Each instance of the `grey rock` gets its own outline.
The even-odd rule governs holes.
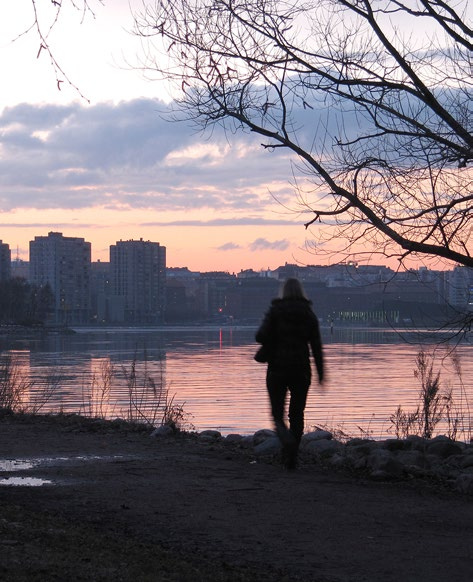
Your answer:
[[[351,439],[346,442],[346,446],[348,447],[355,446],[364,445],[368,444],[369,445],[373,443],[377,444],[371,439],[360,438],[356,437]]]
[[[229,434],[225,437],[225,441],[228,443],[241,443],[244,437],[242,435],[235,433],[231,433],[233,434]]]
[[[431,478],[434,476],[434,472],[428,469],[413,465],[408,465],[410,466],[405,466],[405,472],[406,474],[416,478]]]
[[[420,451],[416,450],[403,450],[396,453],[396,459],[404,465],[407,466],[417,466],[423,468],[429,468],[430,465],[428,461],[426,456]]]
[[[304,434],[302,438],[302,442],[308,442],[318,440],[332,440],[334,435],[330,432],[325,430],[318,430]]]
[[[340,451],[342,446],[339,442],[332,440],[321,439],[317,440],[318,439],[303,443],[302,450],[306,453],[319,456],[330,456]]]
[[[268,438],[256,445],[254,449],[254,454],[257,456],[262,456],[278,454],[281,449],[281,445],[279,440],[277,436],[273,436]]]
[[[353,457],[357,457],[364,456],[370,454],[374,450],[378,449],[379,445],[374,441],[367,441],[361,442],[357,444],[350,444],[351,440],[347,445],[347,454]]]
[[[381,446],[386,449],[390,451],[394,451],[403,450],[405,447],[405,441],[404,441],[400,439],[388,439],[383,442]]]
[[[268,429],[262,429],[254,433],[253,438],[254,444],[257,445],[261,443],[270,438],[274,438],[276,435],[275,431]]]
[[[462,450],[460,446],[456,443],[448,439],[436,439],[427,444],[426,449],[429,455],[435,455],[442,458],[446,458],[453,455],[461,454]]]
[[[150,436],[154,438],[158,438],[169,437],[173,435],[174,434],[174,430],[170,426],[166,425],[161,425],[151,432]]]
[[[337,469],[342,469],[347,466],[347,459],[341,454],[337,452],[336,452],[328,458],[328,463],[333,467]]]
[[[352,459],[351,466],[356,470],[364,470],[367,466],[367,459],[366,455],[355,459]]]
[[[375,441],[370,440],[366,439],[353,439],[347,442],[347,449],[351,454],[356,456],[365,455],[369,455],[373,450],[378,449],[380,445]]]
[[[419,450],[423,451],[428,441],[422,437],[415,435],[410,435],[405,439],[406,447],[415,450]]]
[[[467,494],[473,494],[473,474],[462,474],[457,477],[454,485],[456,489],[462,493]]]
[[[253,447],[255,443],[254,442],[254,436],[252,435],[245,435],[247,436],[243,436],[240,442],[240,447],[244,449],[249,449]]]
[[[403,464],[398,460],[386,449],[379,449],[371,452],[367,459],[367,468],[373,472],[378,471],[382,471],[392,477],[401,477],[404,471]]]
[[[220,432],[216,430],[205,430],[201,432],[200,432],[198,436],[200,440],[211,441],[211,442],[216,441],[222,439],[222,436]]]
[[[469,455],[465,455],[462,460],[462,467],[465,468],[473,467],[473,454],[467,454]]]

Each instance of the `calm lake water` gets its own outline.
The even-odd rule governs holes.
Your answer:
[[[216,429],[224,433],[250,434],[262,428],[272,428],[265,385],[266,366],[252,360],[257,347],[254,341],[255,328],[219,327],[180,327],[148,329],[116,328],[103,329],[77,328],[73,335],[50,335],[42,339],[2,340],[2,354],[12,353],[23,373],[28,375],[33,383],[29,396],[31,402],[42,399],[41,390],[55,377],[57,384],[51,397],[41,410],[104,414],[108,418],[126,417],[130,412],[136,416],[138,408],[150,417],[159,399],[159,387],[165,388],[175,404],[183,406],[187,421],[197,430]],[[401,336],[393,330],[322,329],[328,381],[321,387],[314,381],[309,393],[305,427],[322,426],[341,429],[353,436],[360,436],[362,429],[375,439],[393,435],[389,418],[400,404],[408,412],[416,408],[420,385],[414,374],[416,357],[421,345],[428,351],[434,345],[433,339],[413,333]],[[446,344],[436,348],[435,367],[441,371],[442,384],[452,386],[455,399],[463,417],[470,417],[468,402],[473,406],[473,344],[463,343],[455,347],[462,369],[462,382],[454,372]],[[130,407],[130,390],[134,369],[136,381],[131,400],[137,405]],[[113,369],[109,392],[106,386]],[[144,382],[145,375],[152,381]]]

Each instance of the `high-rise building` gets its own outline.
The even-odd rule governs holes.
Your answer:
[[[166,248],[158,243],[141,240],[118,241],[115,245],[110,245],[110,272],[112,293],[109,304],[109,315],[111,322],[117,323],[142,324],[156,324],[163,323],[165,319],[166,252]]]
[[[9,245],[7,243],[3,243],[0,239],[0,281],[8,280],[11,276],[11,253]]]
[[[91,244],[82,238],[64,237],[60,232],[49,232],[47,236],[36,236],[34,241],[30,241],[30,254],[29,277],[30,282],[41,287],[49,284],[54,295],[54,323],[63,325],[80,324],[88,323],[90,316],[90,281],[91,259]]]
[[[457,266],[449,273],[448,281],[449,279],[448,297],[449,303],[457,309],[464,311],[473,311],[473,269],[465,266]]]

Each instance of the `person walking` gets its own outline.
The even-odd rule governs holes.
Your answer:
[[[255,360],[268,362],[266,381],[275,428],[282,446],[282,460],[288,470],[295,469],[299,446],[304,430],[304,414],[308,391],[311,383],[310,346],[315,363],[319,384],[324,382],[324,360],[318,320],[312,308],[312,302],[306,298],[301,282],[294,278],[290,278],[283,284],[281,297],[273,300],[255,336],[256,341],[262,345],[261,351],[265,353],[263,357],[256,355]],[[289,429],[284,420],[285,403],[288,390],[290,394],[289,411]]]

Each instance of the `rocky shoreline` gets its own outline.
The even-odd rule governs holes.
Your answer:
[[[389,482],[416,480],[435,487],[473,496],[473,440],[468,443],[451,439],[441,435],[428,439],[413,435],[403,439],[392,438],[383,440],[376,440],[365,438],[352,438],[343,442],[335,438],[333,432],[318,429],[303,435],[299,453],[299,463],[301,467],[317,464],[332,469],[346,472],[372,481]],[[61,427],[61,431],[87,433],[117,432],[149,434],[154,439],[172,439],[178,436],[182,439],[196,441],[204,445],[240,452],[260,462],[280,464],[281,445],[275,431],[268,429],[261,429],[250,435],[233,434],[223,435],[217,430],[206,430],[199,432],[189,432],[180,430],[166,424],[154,429],[142,423],[134,423],[119,419],[107,420],[72,414],[55,414],[51,415],[14,413],[10,410],[0,408],[0,420]]]
[[[417,436],[410,436],[404,439],[389,439],[378,441],[369,439],[353,438],[344,443],[336,440],[331,432],[324,430],[317,430],[303,435],[299,454],[301,464],[318,462],[333,468],[357,473],[372,480],[381,481],[420,479],[443,486],[463,494],[473,495],[473,444],[455,441],[445,436],[438,436],[428,439]],[[218,430],[206,430],[197,434],[197,439],[210,443],[219,443],[245,449],[259,459],[277,460],[280,454],[280,444],[275,431],[264,429],[248,436],[233,434],[224,437]],[[172,435],[173,429],[164,425],[153,431],[151,435],[157,439]]]

